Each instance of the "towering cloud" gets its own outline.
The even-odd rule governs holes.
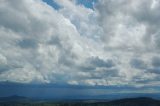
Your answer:
[[[120,86],[118,85],[141,86],[156,86],[159,84],[160,68],[159,64],[160,60],[159,52],[160,48],[160,31],[159,29],[160,23],[159,19],[160,15],[159,11],[160,7],[160,0],[117,0],[100,0],[96,2],[92,9],[79,4],[76,0],[54,0],[61,8],[56,9],[41,0],[1,0],[0,3],[0,81],[4,81],[26,83],[46,83],[84,85],[101,85],[106,86],[111,85]]]

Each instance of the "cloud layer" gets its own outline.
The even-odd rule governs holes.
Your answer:
[[[160,23],[159,19],[160,15],[159,11],[160,7],[160,0],[117,0],[119,1],[111,0],[98,0],[94,6],[94,9],[88,8],[83,5],[78,4],[76,0],[53,0],[61,7],[57,10],[41,0],[22,0],[24,1],[16,0],[13,1],[9,0],[1,0],[0,3],[0,81],[4,81],[26,83],[56,83],[61,84],[84,85],[97,85],[108,86],[112,85],[119,86],[123,85],[138,86],[156,86],[160,83],[159,79],[160,75],[160,58],[159,54],[160,48],[160,31],[159,29]]]

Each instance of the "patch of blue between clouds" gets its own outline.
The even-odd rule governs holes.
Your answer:
[[[54,0],[43,0],[43,2],[45,2],[49,5],[53,7],[54,9],[58,10],[62,7],[61,6],[57,4]]]
[[[99,0],[76,0],[77,5],[82,5],[86,7],[87,8],[94,9],[94,4]],[[58,10],[62,7],[53,0],[43,0],[43,2],[45,2],[49,5],[53,7],[54,9]]]
[[[83,5],[87,8],[89,8],[93,9],[94,8],[94,4],[98,1],[96,0],[77,0],[77,4],[82,5]]]

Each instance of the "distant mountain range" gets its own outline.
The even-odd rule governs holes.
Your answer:
[[[116,100],[108,101],[110,100],[101,100],[97,99],[96,101],[96,99],[90,100],[92,99],[86,100],[68,100],[70,101],[64,100],[58,101],[54,102],[56,101],[46,100],[37,100],[39,99],[35,100],[30,98],[15,95],[13,96],[5,97],[1,97],[0,100],[0,106],[160,106],[160,100],[153,99],[148,97],[129,98],[120,99]]]

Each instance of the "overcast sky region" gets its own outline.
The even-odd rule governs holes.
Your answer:
[[[28,84],[56,84],[63,85],[86,86],[90,86],[94,87],[99,86],[108,86],[119,87],[128,86],[136,88],[149,87],[149,92],[160,92],[156,87],[160,87],[160,10],[160,0],[52,0],[0,0],[0,82]]]

